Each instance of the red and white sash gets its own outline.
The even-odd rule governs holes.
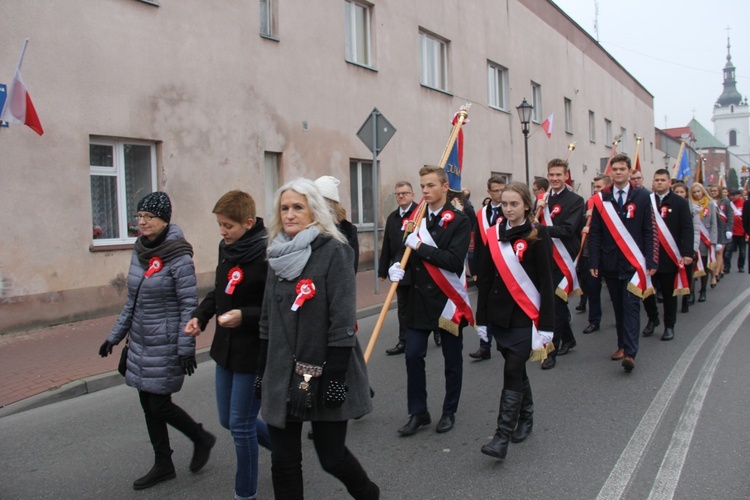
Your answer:
[[[695,278],[706,276],[706,272],[700,252],[696,252],[694,261],[695,263],[693,275],[694,279]]]
[[[503,217],[500,215],[493,225],[489,224],[487,215],[489,210],[491,210],[491,204],[489,204],[484,206],[480,209],[480,213],[478,217],[478,223],[479,231],[482,241],[485,246],[487,245],[487,233],[489,229],[499,222],[503,222]]]
[[[439,288],[448,298],[439,320],[439,327],[457,336],[462,319],[466,319],[470,325],[474,326],[474,319],[468,296],[465,266],[460,276],[423,260],[422,263]],[[422,243],[437,248],[436,244],[426,227],[427,219],[423,218],[420,225],[418,235]]]
[[[610,232],[618,247],[628,261],[636,270],[628,286],[628,290],[640,298],[645,298],[654,293],[650,275],[647,274],[645,257],[622,222],[612,203],[603,203],[602,192],[594,197],[594,205],[597,209]]]
[[[558,285],[555,293],[566,302],[569,295],[580,295],[582,292],[579,283],[576,270],[576,263],[570,255],[560,238],[552,237],[553,249],[553,257],[557,266],[563,274],[563,278]],[[546,226],[553,227],[553,219],[552,214],[549,209],[549,205],[545,203],[541,223]],[[555,205],[553,211],[557,210],[555,214],[559,213],[560,205]]]
[[[689,294],[689,282],[685,266],[678,247],[672,235],[658,210],[655,193],[652,193],[650,197],[655,220],[657,227],[659,241],[662,246],[669,257],[677,266],[678,270],[675,278],[673,295],[676,296]]]
[[[500,225],[496,225],[497,240],[489,245],[491,256],[499,273],[515,302],[532,321],[532,351],[530,361],[542,361],[546,358],[548,353],[555,350],[551,338],[537,346],[540,338],[538,327],[540,314],[541,296],[535,285],[522,266],[511,244],[507,241],[499,242],[499,229]]]
[[[717,263],[716,260],[715,245],[712,244],[710,240],[710,233],[701,219],[700,230],[700,236],[701,242],[705,244],[708,250],[707,255],[707,268],[713,271]]]

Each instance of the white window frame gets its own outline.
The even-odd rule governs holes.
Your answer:
[[[259,31],[261,36],[273,39],[277,39],[277,0],[259,0],[259,16],[260,20]],[[264,13],[264,5],[265,7],[265,16]]]
[[[448,92],[448,67],[449,63],[448,50],[448,41],[444,39],[420,29],[419,34],[420,64],[420,81],[421,85],[444,92]]]
[[[605,147],[611,148],[613,147],[612,124],[611,120],[605,118],[604,120],[605,124]]]
[[[572,100],[568,98],[564,98],[564,106],[565,128],[565,132],[569,134],[573,134],[572,121]]]
[[[498,64],[488,61],[488,103],[489,107],[508,112],[508,69]]]
[[[272,213],[278,208],[274,206],[275,191],[279,188],[280,180],[280,161],[281,153],[266,151],[264,154],[264,184],[265,206],[265,217],[267,221]]]
[[[589,111],[589,141],[592,143],[596,143],[595,122],[596,124],[595,117],[595,112],[590,110]]]
[[[152,142],[135,140],[116,140],[91,137],[89,145],[99,145],[112,147],[113,155],[113,166],[100,166],[90,165],[89,179],[93,176],[116,177],[116,183],[119,237],[111,238],[92,239],[93,247],[123,244],[132,244],[137,238],[128,236],[128,223],[132,221],[133,213],[127,213],[127,199],[125,177],[124,145],[150,146],[151,172],[151,192],[157,191],[157,177],[156,144]],[[94,194],[89,192],[90,198]]]
[[[363,228],[374,228],[374,220],[365,220],[364,213],[368,207],[365,207],[365,200],[363,184],[363,166],[370,166],[368,176],[372,178],[372,160],[368,161],[364,160],[350,159],[350,174],[351,222],[358,227]],[[371,200],[369,210],[374,218],[374,200]],[[370,190],[370,197],[372,197],[372,190]]]
[[[512,173],[497,171],[491,171],[491,177],[493,176],[497,176],[503,179],[506,185],[510,184],[512,182],[513,178]]]
[[[532,122],[539,124],[542,122],[542,92],[541,85],[533,81],[531,83],[532,106],[533,104],[532,115]]]
[[[371,5],[363,2],[352,0],[345,0],[345,4],[346,60],[349,62],[369,67],[372,67],[371,18]],[[360,36],[360,26],[357,22],[357,12],[363,12],[365,33],[363,35],[365,47],[360,51],[357,42]]]

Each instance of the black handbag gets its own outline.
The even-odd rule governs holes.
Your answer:
[[[296,361],[290,384],[288,400],[288,411],[290,415],[304,419],[308,410],[313,409],[313,403],[317,394],[319,379],[323,372],[323,366]]]

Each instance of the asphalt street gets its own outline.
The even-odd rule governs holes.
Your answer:
[[[512,444],[504,464],[479,453],[494,432],[502,380],[502,357],[495,351],[491,360],[475,362],[467,356],[478,347],[477,337],[469,327],[464,332],[464,388],[454,430],[443,435],[433,432],[442,404],[442,355],[431,342],[428,352],[428,393],[433,425],[410,437],[400,437],[395,431],[407,421],[404,356],[386,356],[383,351],[395,343],[395,311],[390,312],[369,366],[371,384],[376,392],[373,413],[349,424],[348,445],[381,488],[382,498],[429,499],[457,498],[560,499],[743,499],[750,498],[750,410],[748,394],[750,339],[750,275],[728,274],[715,290],[709,290],[708,302],[694,305],[689,314],[679,314],[674,342],[660,341],[661,327],[653,337],[642,339],[634,373],[628,374],[608,356],[616,349],[613,317],[605,288],[603,300],[605,318],[601,331],[588,335],[579,333],[586,325],[586,314],[572,314],[578,345],[551,370],[543,372],[537,363],[528,365],[536,405],[534,431],[525,443]],[[219,427],[215,406],[213,362],[204,362],[173,399],[219,437],[209,464],[197,475],[187,471],[193,445],[177,431],[171,431],[177,479],[140,492],[132,491],[131,482],[151,468],[152,455],[136,393],[124,385],[0,418],[0,499],[176,498],[201,500],[233,497],[234,452],[229,432]],[[349,498],[341,484],[321,470],[310,441],[305,438],[303,444],[306,497],[320,499]],[[260,450],[259,498],[273,498],[269,451]],[[363,349],[377,317],[359,320]]]

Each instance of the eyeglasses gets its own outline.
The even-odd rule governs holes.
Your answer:
[[[410,191],[407,191],[403,192],[393,192],[394,196],[398,197],[401,196],[405,196],[413,193]]]
[[[137,222],[141,220],[142,219],[148,222],[155,218],[157,218],[157,216],[153,215],[141,215],[137,214],[133,216],[133,219]]]

